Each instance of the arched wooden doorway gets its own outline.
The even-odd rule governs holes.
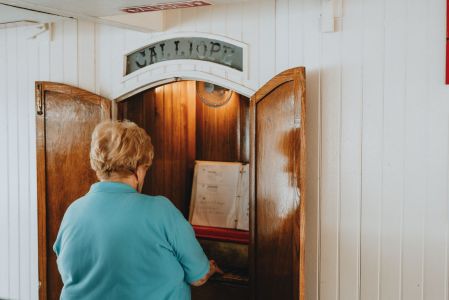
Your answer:
[[[155,91],[142,91],[117,104],[114,111],[117,118],[127,118],[137,122],[148,130],[160,126],[167,128],[167,135],[153,130],[153,136],[163,148],[171,145],[171,152],[160,162],[159,171],[176,181],[181,192],[175,191],[172,186],[155,181],[149,183],[149,188],[161,187],[171,192],[176,205],[185,212],[187,208],[185,193],[189,193],[189,163],[198,157],[239,160],[249,160],[251,165],[250,185],[251,241],[249,249],[250,270],[249,275],[249,286],[246,293],[228,286],[226,298],[279,299],[304,299],[305,151],[305,68],[294,68],[277,75],[253,95],[249,102],[237,94],[226,114],[199,106],[196,99],[187,97],[183,105],[174,106],[173,91],[190,88],[178,86],[163,87],[159,97]],[[92,130],[95,124],[111,116],[110,107],[106,99],[88,92],[62,84],[43,82],[36,82],[38,177],[39,265],[40,299],[58,299],[61,285],[52,246],[64,212],[70,203],[86,192],[89,185],[95,181],[89,167],[87,154]],[[174,172],[179,168],[184,168],[184,172]]]

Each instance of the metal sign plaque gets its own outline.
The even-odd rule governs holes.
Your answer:
[[[130,7],[120,9],[124,12],[131,13],[137,13],[146,12],[157,11],[173,9],[184,8],[188,8],[211,5],[211,3],[204,1],[179,1],[181,2],[163,3],[159,4],[142,6]]]
[[[212,62],[232,68],[239,71],[243,71],[243,48],[223,41],[208,38],[196,37],[184,37],[180,38],[174,38],[161,41],[151,44],[131,53],[126,56],[126,67],[125,76],[145,67],[166,61],[184,59],[198,60]]]

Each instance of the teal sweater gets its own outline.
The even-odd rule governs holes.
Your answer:
[[[190,284],[204,277],[209,270],[209,262],[195,237],[192,227],[168,199],[161,196],[148,196],[139,193],[130,186],[122,183],[108,182],[100,182],[93,185],[87,194],[70,205],[65,214],[55,243],[53,248],[57,256],[58,268],[64,284],[61,295],[62,300],[96,299],[120,300],[133,299],[177,300],[190,299]]]

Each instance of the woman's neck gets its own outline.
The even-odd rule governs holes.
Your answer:
[[[132,187],[137,190],[138,185],[137,181],[134,177],[130,176],[128,177],[110,177],[106,179],[103,179],[100,181],[105,182],[117,182],[126,184]]]

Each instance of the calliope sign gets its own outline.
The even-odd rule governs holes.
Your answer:
[[[131,53],[126,56],[126,70],[125,75],[130,74],[142,68],[165,61],[184,59],[198,60],[212,62],[232,68],[239,71],[243,71],[243,49],[235,45],[218,40],[199,37],[186,37],[184,38],[174,38],[161,41],[151,44]]]

